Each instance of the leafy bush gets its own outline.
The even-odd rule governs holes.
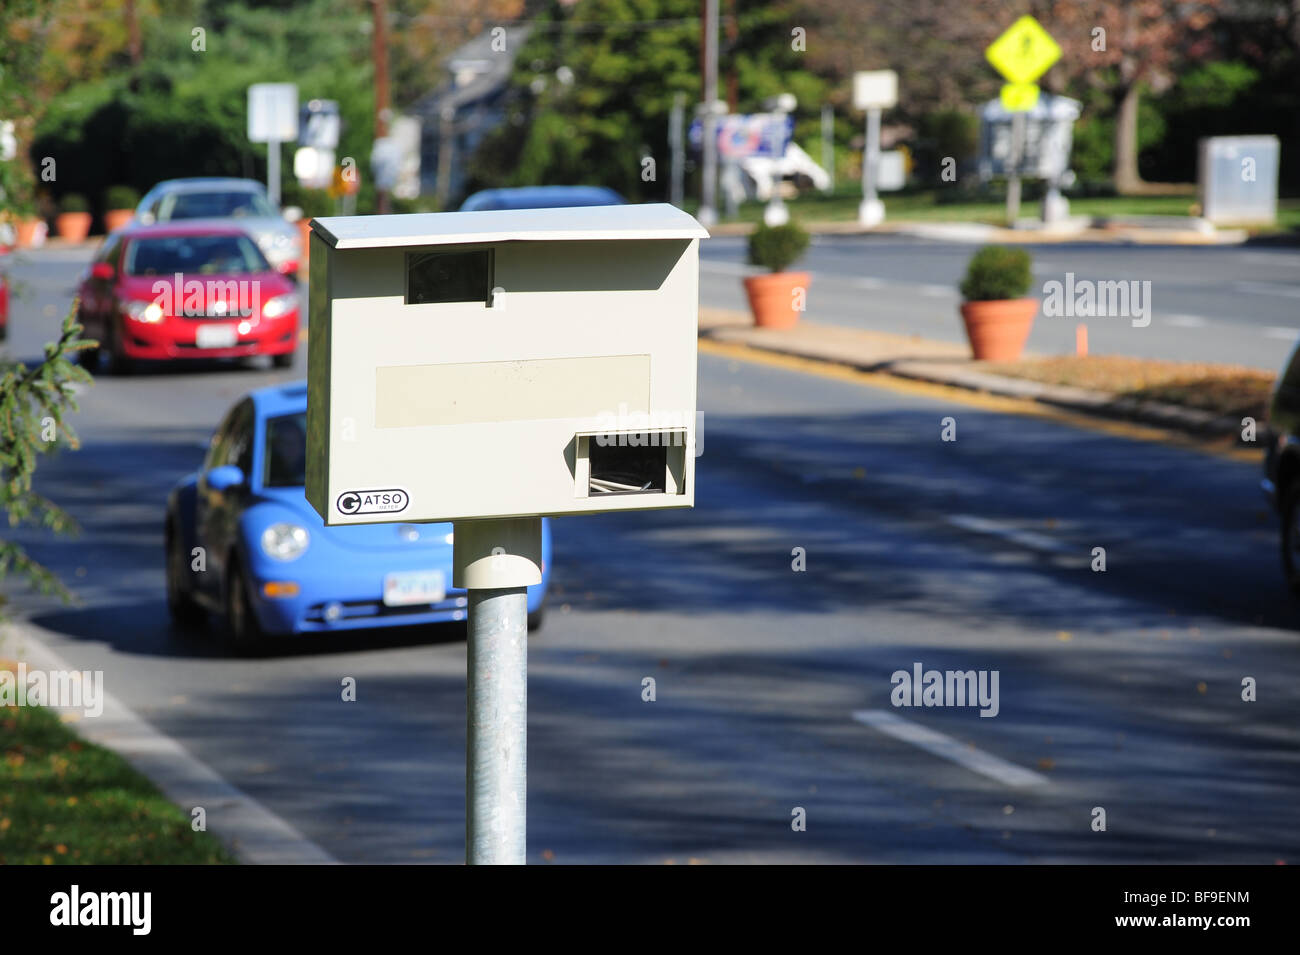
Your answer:
[[[794,222],[789,222],[784,225],[772,227],[761,223],[748,239],[748,259],[751,264],[762,266],[772,272],[782,272],[805,254],[810,240],[808,233]]]
[[[64,195],[60,201],[60,210],[64,213],[81,213],[88,212],[90,208],[88,201],[84,196],[78,193],[69,193]]]
[[[104,192],[104,203],[106,209],[113,210],[134,209],[140,200],[140,194],[130,186],[120,184],[111,186]]]
[[[963,298],[967,301],[1009,300],[1025,297],[1032,283],[1031,258],[1025,249],[994,245],[982,247],[972,256],[960,288]]]

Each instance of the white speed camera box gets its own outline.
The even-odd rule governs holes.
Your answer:
[[[708,234],[693,218],[669,204],[316,218],[310,242],[307,498],[328,525],[514,517],[693,506],[695,472],[698,242]]]

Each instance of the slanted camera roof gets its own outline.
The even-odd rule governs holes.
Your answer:
[[[705,239],[710,234],[689,215],[668,203],[584,207],[314,218],[311,227],[329,245],[338,250],[496,243],[511,241],[583,241]]]

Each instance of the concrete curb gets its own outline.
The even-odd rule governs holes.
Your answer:
[[[204,807],[213,835],[242,862],[252,864],[340,864],[338,860],[189,753],[177,741],[159,732],[111,694],[105,691],[102,715],[85,719],[79,707],[50,707],[82,738],[113,751],[148,778],[175,804],[188,814],[193,807]],[[44,671],[77,670],[41,641],[30,624],[12,621],[6,629],[15,637],[5,653],[26,662],[30,668]]]
[[[719,324],[700,329],[700,337],[725,344],[738,344],[764,351],[853,368],[865,372],[886,375],[1005,397],[1029,400],[1094,416],[1128,421],[1181,432],[1204,438],[1239,434],[1242,424],[1238,418],[1162,403],[1115,396],[1109,393],[1001,376],[981,370],[967,359],[953,357],[860,359],[842,351],[832,354],[826,343],[800,342],[787,332],[773,333],[736,323]]]

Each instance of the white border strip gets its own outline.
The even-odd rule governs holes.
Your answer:
[[[1046,776],[1008,762],[998,757],[962,743],[944,734],[903,718],[888,710],[863,710],[852,713],[854,720],[899,740],[909,743],[979,774],[1013,788],[1023,788],[1047,785],[1050,781]]]

